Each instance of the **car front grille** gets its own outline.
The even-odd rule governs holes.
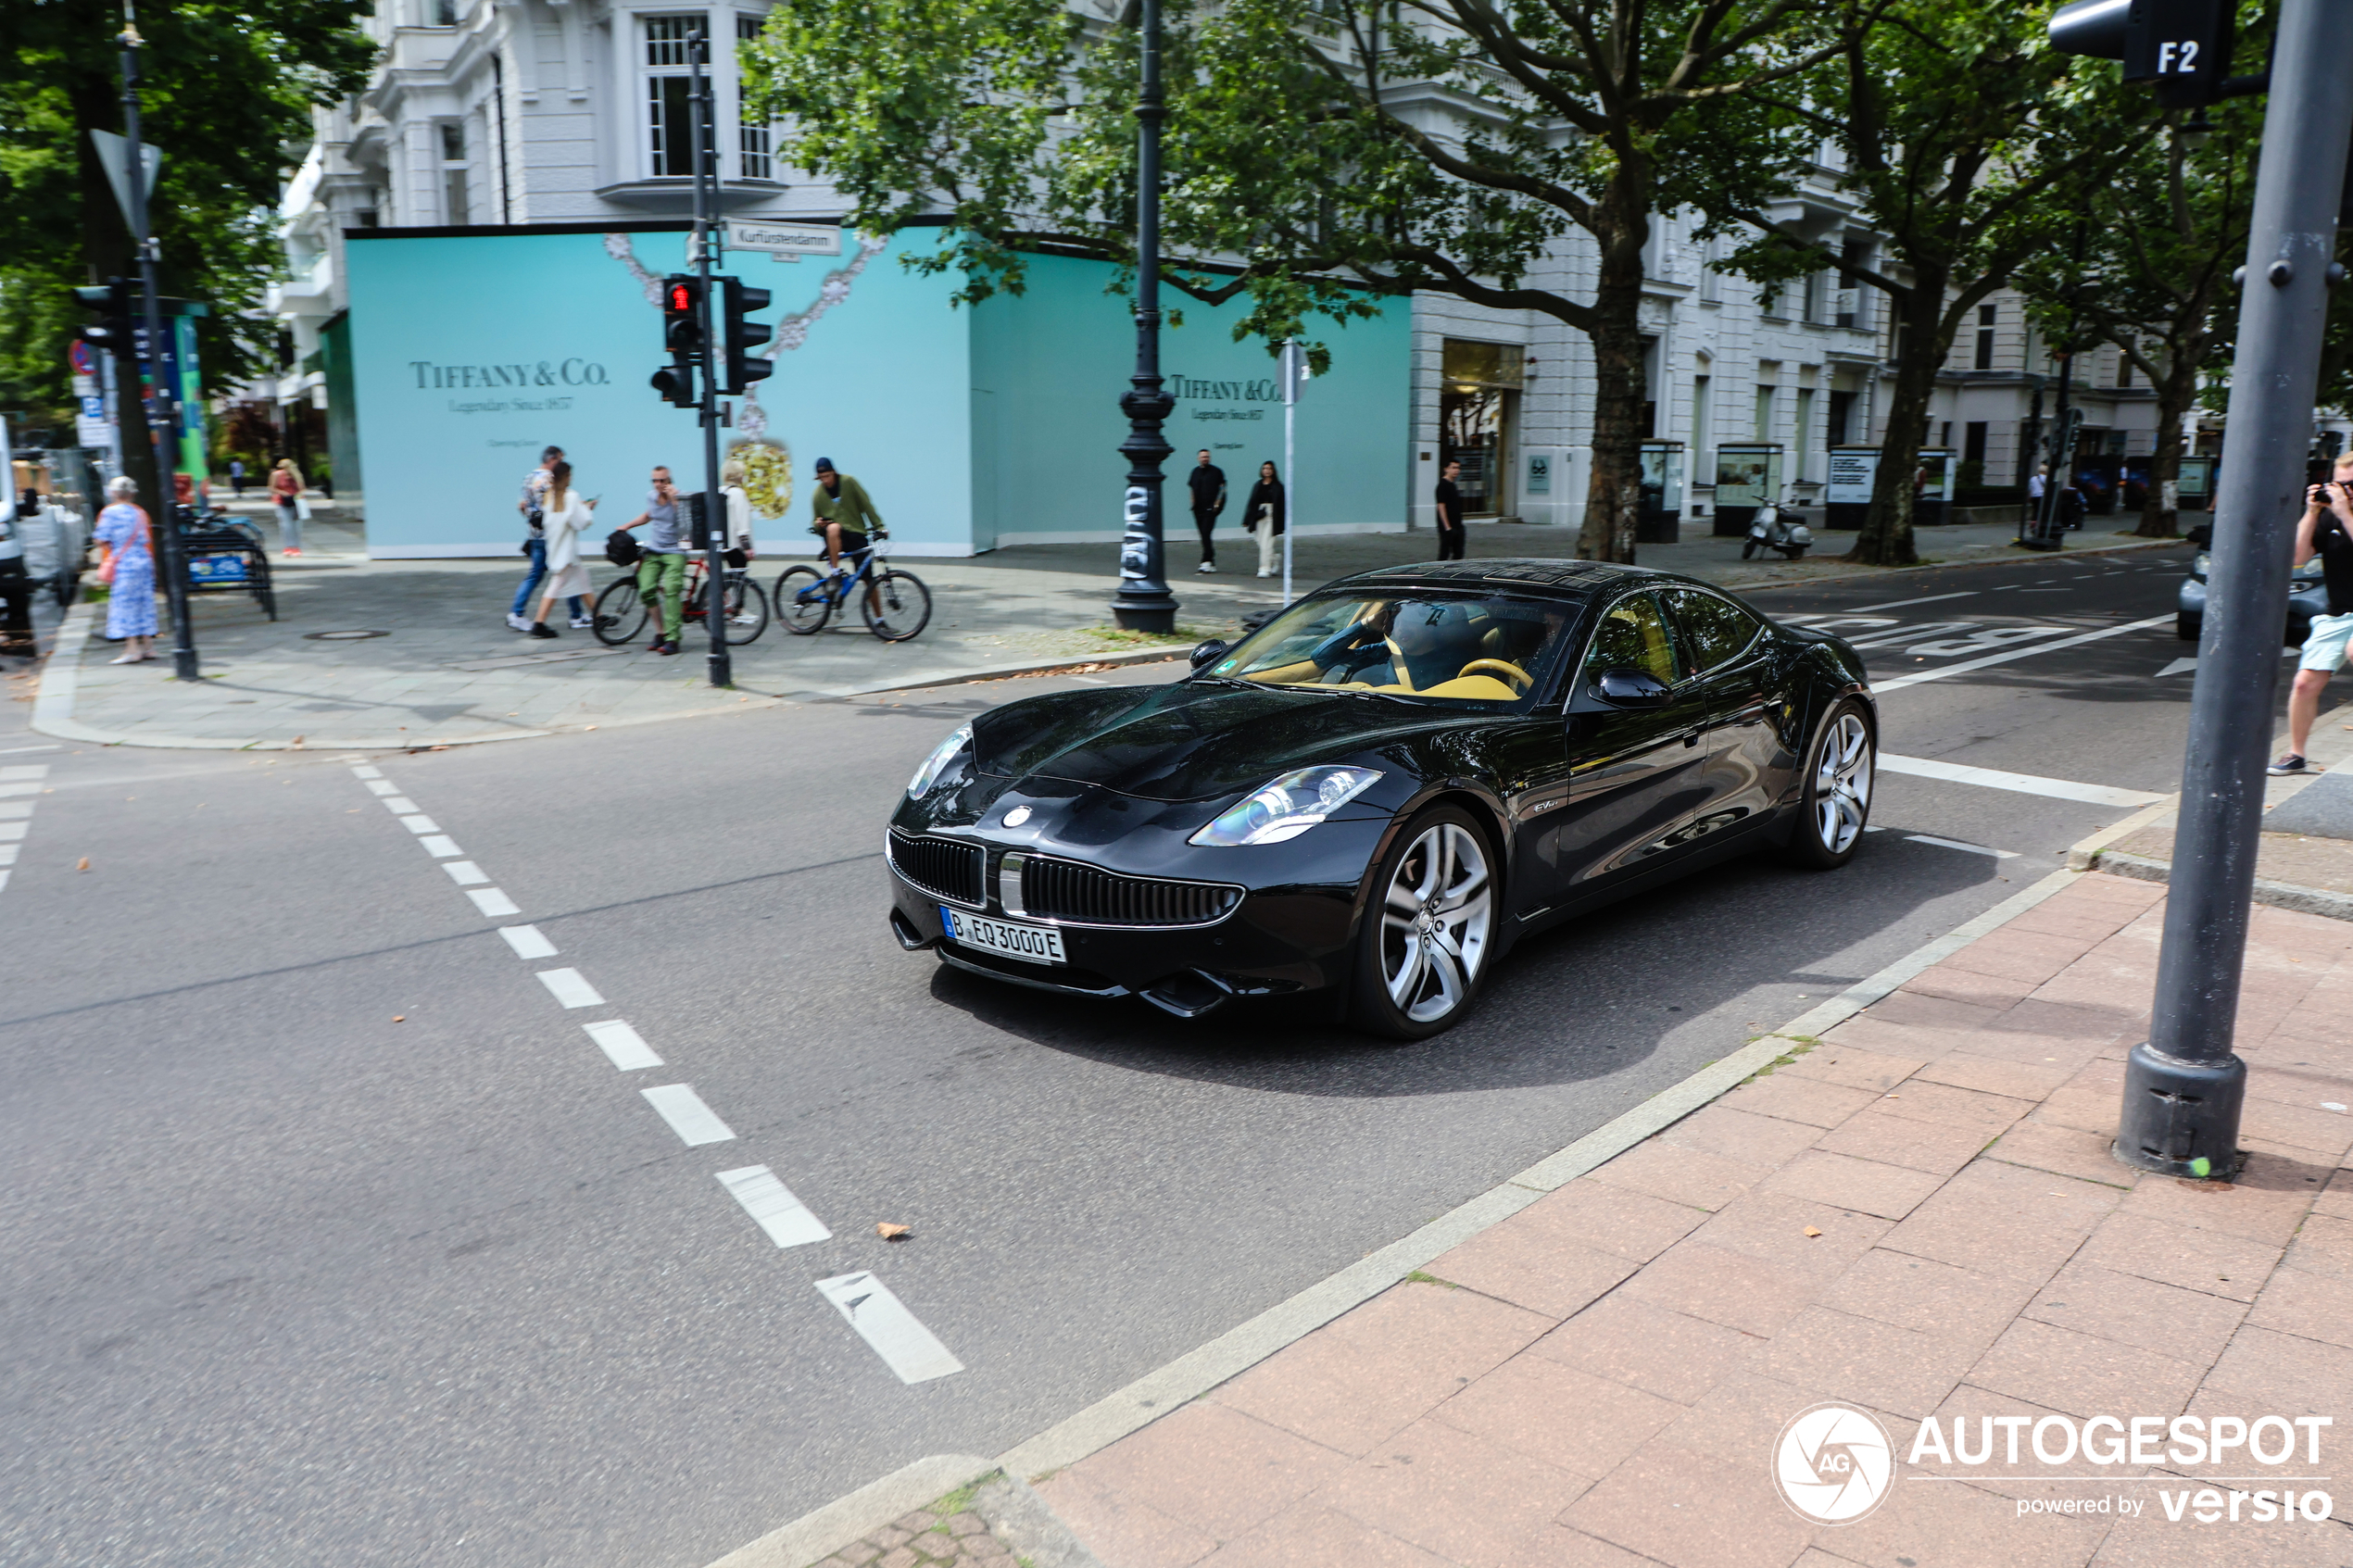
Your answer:
[[[1172,927],[1211,924],[1229,915],[1242,898],[1241,889],[1225,885],[1125,876],[1070,862],[1032,856],[1024,858],[1020,881],[1022,912],[1032,917],[1075,923],[1110,926]]]
[[[939,897],[978,909],[986,905],[985,878],[986,849],[981,846],[928,837],[914,837],[893,831],[887,839],[890,861],[900,876],[914,886]]]

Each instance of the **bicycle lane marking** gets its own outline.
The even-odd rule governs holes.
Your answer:
[[[963,1363],[870,1272],[815,1282],[818,1288],[901,1381],[909,1386],[965,1370]],[[374,766],[361,762],[350,770],[386,807],[488,918],[517,914],[521,910],[500,888],[472,884],[489,882],[488,874]],[[779,1250],[832,1238],[832,1231],[764,1164],[715,1173],[717,1181]],[[687,1083],[643,1088],[639,1094],[689,1148],[736,1140],[734,1131]],[[617,1072],[634,1072],[667,1065],[628,1022],[612,1018],[582,1025]],[[555,1000],[567,1010],[605,1006],[604,997],[575,966],[533,972]],[[496,927],[519,960],[534,960],[560,956],[557,946],[534,924]]]
[[[22,764],[0,767],[0,890],[5,890],[28,833],[34,804],[44,788],[50,770],[48,764]]]

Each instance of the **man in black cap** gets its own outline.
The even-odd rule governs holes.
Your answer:
[[[860,558],[869,546],[869,534],[883,533],[885,524],[862,484],[855,477],[837,472],[830,458],[819,457],[814,467],[818,485],[812,497],[812,532],[824,538],[829,564],[838,569],[845,552]],[[878,608],[872,583],[868,587],[869,603]]]
[[[1227,499],[1227,481],[1222,470],[1214,464],[1209,448],[1198,452],[1197,466],[1188,476],[1192,514],[1201,538],[1202,558],[1197,572],[1203,574],[1214,573],[1214,527]]]

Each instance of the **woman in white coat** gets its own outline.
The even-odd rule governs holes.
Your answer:
[[[547,574],[542,597],[530,634],[539,638],[553,638],[559,634],[547,624],[558,599],[586,595],[590,587],[588,570],[581,553],[582,535],[593,521],[594,500],[580,498],[571,486],[572,466],[560,459],[552,467],[543,511]]]

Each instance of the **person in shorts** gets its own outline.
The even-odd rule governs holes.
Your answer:
[[[2317,555],[2322,558],[2330,613],[2313,619],[2304,643],[2289,701],[2290,750],[2268,766],[2271,774],[2298,774],[2308,771],[2306,751],[2322,694],[2334,671],[2346,662],[2348,642],[2353,640],[2353,451],[2337,457],[2332,481],[2309,487],[2307,508],[2298,524],[2293,560],[2299,568]]]

